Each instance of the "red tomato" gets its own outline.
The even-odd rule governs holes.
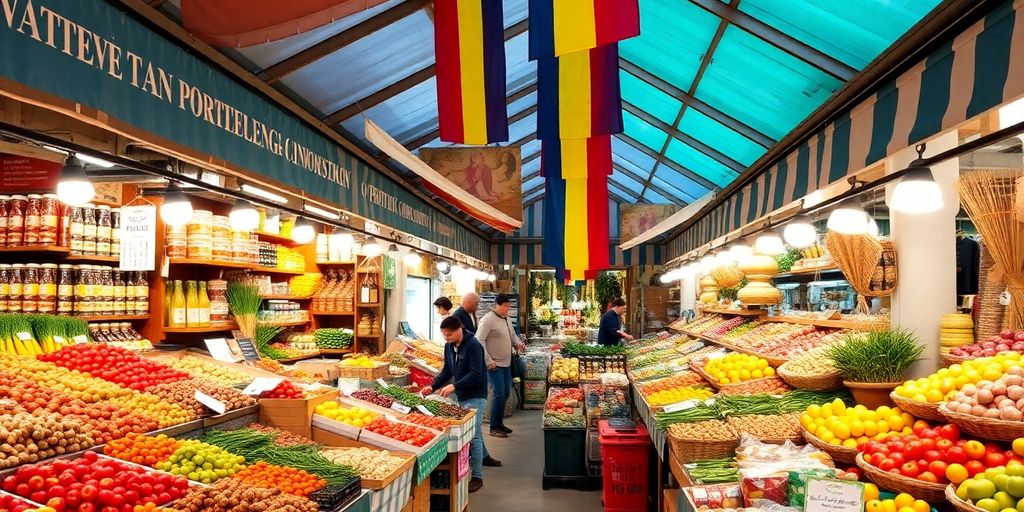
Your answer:
[[[964,449],[969,459],[976,460],[982,459],[986,452],[985,446],[981,442],[974,440],[970,440],[964,445]]]
[[[895,462],[890,458],[884,458],[878,466],[881,470],[888,471],[896,467]]]
[[[888,456],[894,463],[897,467],[901,466],[908,461],[902,452],[894,452]]]
[[[984,456],[983,462],[986,467],[995,467],[1004,466],[1007,462],[1007,457],[1003,453],[995,452],[997,453],[989,452]]]
[[[987,443],[986,442],[985,447],[987,453],[999,453],[1003,451],[1003,450],[998,444],[992,443]]]
[[[968,474],[972,477],[979,473],[983,473],[986,469],[985,465],[979,460],[968,460],[964,465],[968,472]]]
[[[916,420],[912,427],[913,434],[920,436],[923,431],[929,428],[929,426],[927,422],[923,420]]]
[[[948,424],[942,426],[937,429],[939,436],[943,438],[951,441],[955,441],[959,439],[961,434],[960,430],[958,426],[954,424]]]
[[[946,473],[947,463],[941,460],[937,460],[929,463],[928,467],[928,471],[935,475],[940,481],[944,479]]]
[[[950,449],[955,446],[953,441],[948,439],[943,438],[936,441],[936,450],[937,450],[943,453],[947,452]]]
[[[900,468],[900,473],[904,476],[912,478],[916,477],[920,472],[920,468],[916,462],[908,462],[903,464]]]
[[[929,463],[936,461],[941,460],[942,454],[938,450],[929,450],[924,453],[923,458]]]
[[[938,483],[938,478],[934,474],[929,471],[921,472],[917,477],[917,479],[926,482],[934,483]]]
[[[913,459],[917,459],[921,457],[925,451],[922,445],[920,440],[909,441],[906,445],[904,452],[907,457]]]
[[[946,451],[945,457],[946,461],[951,464],[955,463],[959,464],[963,464],[968,460],[967,454],[964,448],[959,446],[955,446]]]

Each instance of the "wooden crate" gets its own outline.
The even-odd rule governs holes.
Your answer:
[[[310,438],[312,434],[311,421],[315,407],[321,403],[337,399],[339,395],[338,390],[332,390],[315,397],[304,399],[260,399],[260,423],[291,432],[295,434]]]
[[[389,372],[390,364],[386,363],[381,363],[371,368],[361,367],[339,366],[340,378],[359,378],[365,380],[375,380],[379,378],[383,378],[389,376]]]
[[[357,441],[323,429],[318,427],[313,427],[311,438],[314,441],[327,447],[346,447],[355,448],[369,446],[365,444]]]
[[[348,450],[356,448],[367,448],[379,451],[384,451],[394,456],[404,459],[403,464],[384,478],[379,480],[369,479],[365,477],[361,477],[361,487],[373,490],[380,490],[386,487],[407,471],[411,470],[416,461],[416,456],[409,453],[384,450],[368,445],[358,447],[333,447],[328,449],[335,450]]]
[[[413,497],[411,502],[413,507],[411,512],[430,512],[430,480],[428,477],[419,484],[413,487]]]

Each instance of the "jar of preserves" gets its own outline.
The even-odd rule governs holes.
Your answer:
[[[8,214],[10,200],[10,196],[0,195],[0,247],[6,246],[7,242],[8,219],[9,213]]]
[[[11,264],[0,264],[0,312],[7,312],[8,297],[10,293],[10,274]]]
[[[185,258],[187,255],[187,230],[186,226],[175,226],[167,225],[165,233],[166,255],[169,258]]]
[[[145,315],[149,313],[149,286],[146,272],[139,271],[135,273],[134,283],[135,291],[135,302],[132,314],[139,315]]]
[[[223,280],[211,280],[207,283],[208,292],[210,303],[210,321],[215,323],[227,321],[229,312],[229,307],[226,297],[227,281]]]
[[[37,308],[38,312],[52,314],[56,312],[57,277],[58,269],[58,265],[54,264],[42,264],[39,276],[39,281],[38,304]]]
[[[90,339],[91,339],[96,343],[105,343],[109,341],[105,336],[101,333],[99,324],[89,324],[88,326]]]
[[[103,267],[101,274],[100,289],[102,296],[102,302],[103,314],[108,315],[112,315],[114,312],[114,283],[112,275],[113,271],[112,267]]]
[[[72,254],[84,254],[84,208],[75,206],[75,207],[68,206],[68,210],[69,228],[68,226],[69,240],[69,246]]]
[[[24,222],[23,245],[40,245],[39,231],[41,219],[41,195],[31,194],[27,196],[27,203],[24,215]]]
[[[120,227],[121,223],[120,212],[120,208],[115,208],[111,210],[111,241],[110,256],[120,257]]]
[[[58,245],[58,232],[60,223],[61,209],[61,205],[55,194],[44,194],[40,202],[39,244],[49,246]]]
[[[40,271],[41,269],[39,264],[30,263],[25,265],[23,286],[22,293],[22,312],[28,314],[36,313],[38,310],[38,305],[40,286]]]
[[[92,273],[91,266],[87,265],[80,265],[77,270],[77,277],[75,282],[74,313],[77,316],[88,316],[92,314]]]
[[[16,247],[24,245],[25,210],[27,206],[27,197],[19,195],[13,195],[9,203],[8,216],[7,243],[7,247]]]
[[[96,254],[97,235],[96,212],[95,206],[91,204],[87,204],[83,209],[83,254],[90,255]]]
[[[57,283],[57,313],[61,315],[71,315],[74,311],[75,277],[74,266],[66,264],[59,265]]]
[[[14,313],[18,313],[22,312],[22,301],[25,264],[12,264],[9,279],[8,311]]]
[[[126,308],[126,287],[124,277],[124,272],[115,269],[112,276],[113,282],[113,315],[123,315],[128,314]]]
[[[109,206],[105,205],[100,205],[97,210],[96,221],[96,255],[106,256],[110,255],[111,248],[112,224],[111,211]]]

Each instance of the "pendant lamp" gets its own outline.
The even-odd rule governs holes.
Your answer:
[[[863,209],[858,199],[854,197],[850,197],[840,202],[833,210],[828,217],[827,224],[827,229],[843,234],[863,234],[867,231],[868,216],[867,212]]]
[[[810,218],[804,215],[798,215],[789,222],[785,227],[783,231],[783,236],[787,244],[798,249],[802,249],[813,245],[817,239],[817,234],[813,225],[810,221]]]

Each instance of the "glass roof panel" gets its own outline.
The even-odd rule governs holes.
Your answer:
[[[651,186],[672,194],[677,198],[686,203],[690,203],[707,192],[703,188],[689,180],[677,180],[673,183],[669,183],[659,178],[658,174],[668,174],[672,171],[664,171],[655,174],[655,176],[651,181]],[[681,192],[681,188],[686,189],[690,189],[690,191],[685,193]]]
[[[544,182],[544,178],[538,176],[531,179],[523,182],[522,188],[523,192],[525,192],[537,186],[542,184]]]
[[[672,125],[682,106],[681,102],[635,76],[625,71],[620,70],[621,96],[623,101],[633,105],[667,124]]]
[[[236,50],[261,68],[264,69],[350,28],[402,2],[402,0],[389,0],[379,5],[312,30],[283,39],[259,45],[242,48],[236,48]]]
[[[696,92],[696,96],[725,113],[778,140],[779,140],[843,85],[840,81],[735,26],[728,26],[710,64]]]
[[[513,102],[507,106],[507,113],[510,117],[536,104],[537,98],[537,92],[532,92],[527,95]],[[511,89],[507,91],[510,95],[516,91]]]
[[[541,161],[538,157],[528,162],[522,166],[522,176],[524,177],[529,175],[540,170]]]
[[[519,140],[536,131],[537,115],[534,113],[514,123],[509,126],[509,140],[510,142]]]
[[[365,111],[365,116],[379,125],[389,134],[400,142],[411,141],[436,129],[436,80],[431,78],[388,100]],[[343,122],[342,126],[360,139],[364,141],[363,115],[356,115]]]
[[[433,33],[433,24],[424,11],[418,11],[311,64],[282,79],[282,83],[302,97],[322,114],[329,114],[395,82],[434,62]]]
[[[655,159],[628,143],[618,137],[612,137],[612,149],[613,155],[629,162],[635,167],[643,171],[638,174],[645,176],[654,169]]]
[[[938,4],[940,0],[859,0],[854,8],[845,2],[812,1],[802,2],[799,8],[792,8],[792,0],[742,0],[738,8],[776,29],[857,69],[862,69]]]
[[[667,138],[667,134],[659,129],[652,126],[646,122],[628,112],[623,112],[625,134],[635,139],[649,148],[656,152],[660,152]]]
[[[688,108],[680,122],[679,130],[732,158],[743,165],[748,166],[766,152],[766,148],[753,141],[693,108]]]
[[[506,60],[506,76],[507,92],[511,93],[535,82],[536,78],[536,63],[528,59],[528,31],[505,42]],[[431,53],[433,53],[433,38],[429,43]]]
[[[652,203],[657,204],[673,204],[673,202],[649,188],[648,188],[643,197]]]
[[[723,188],[730,183],[737,177],[736,173],[726,166],[677,139],[673,138],[666,152],[666,157]]]
[[[521,157],[525,158],[539,151],[541,147],[541,142],[535,139],[521,146]]]
[[[684,90],[688,90],[699,66],[702,56],[706,51],[719,24],[719,18],[686,0],[640,0],[641,35],[620,43],[620,56]]]
[[[623,173],[615,170],[610,177],[610,181],[617,183],[625,189],[633,193],[633,197],[638,196],[643,188],[643,183],[638,182]]]

